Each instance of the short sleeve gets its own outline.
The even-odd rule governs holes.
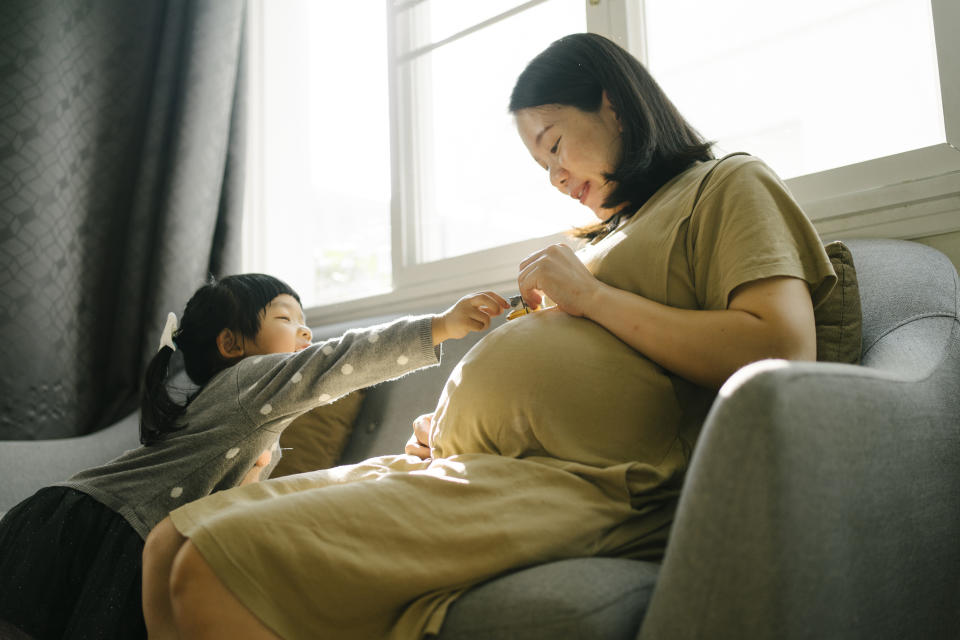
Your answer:
[[[687,252],[698,301],[702,309],[726,309],[732,290],[743,284],[768,277],[788,276],[802,279],[808,283],[815,308],[825,299],[836,282],[836,276],[817,232],[783,183],[765,163],[749,155],[724,158],[708,176],[690,217]]]

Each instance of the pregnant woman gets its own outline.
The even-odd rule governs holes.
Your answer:
[[[555,42],[532,61],[518,79],[509,103],[522,141],[556,188],[590,208],[599,218],[579,252],[553,245],[521,263],[518,284],[528,306],[549,298],[555,306],[506,323],[478,343],[451,374],[431,420],[423,420],[410,450],[421,455],[399,455],[224,491],[177,509],[150,534],[144,556],[144,606],[151,637],[374,638],[415,638],[438,631],[449,603],[471,586],[514,568],[570,557],[595,555],[656,559],[663,553],[681,484],[703,420],[719,386],[739,367],[761,358],[816,359],[814,308],[830,291],[836,278],[817,234],[777,176],[761,161],[743,153],[717,161],[636,59],[600,35],[574,34]]]

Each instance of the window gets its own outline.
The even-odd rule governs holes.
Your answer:
[[[960,222],[955,199],[960,187],[960,154],[957,149],[960,130],[960,48],[954,35],[960,24],[960,3],[950,0],[736,0],[718,4],[689,0],[614,1],[621,11],[634,12],[634,24],[626,31],[630,49],[644,61],[681,111],[705,136],[718,142],[718,151],[746,150],[765,159],[786,181],[824,237],[866,235],[912,237],[958,230]]]
[[[384,293],[391,289],[390,212],[391,193],[390,134],[386,17],[383,0],[355,0],[335,3],[310,0],[269,0],[251,3],[251,140],[245,239],[244,270],[268,272],[282,278],[299,292],[306,308],[342,300]]]
[[[589,30],[610,36],[642,59],[691,123],[723,150],[747,150],[765,159],[783,176],[823,235],[914,236],[960,230],[956,201],[960,186],[960,82],[960,41],[949,36],[960,27],[960,4],[952,0],[737,0],[724,3],[693,0],[355,0],[349,3],[318,3],[312,0],[253,0],[251,10],[255,132],[247,222],[245,268],[269,271],[287,279],[303,295],[312,324],[449,303],[458,295],[481,286],[511,294],[518,261],[571,227],[590,221],[590,213],[556,193],[518,140],[506,108],[513,82],[525,64],[551,41],[570,32]]]
[[[466,3],[456,0],[396,3],[392,17],[399,33],[393,71],[398,80],[399,130],[406,132],[397,157],[401,175],[410,175],[409,196],[403,200],[403,220],[412,222],[404,254],[408,264],[433,262],[535,237],[589,222],[589,213],[572,200],[559,199],[545,187],[544,177],[521,144],[506,106],[514,82],[526,63],[557,37],[586,29],[583,0],[551,0],[535,3],[500,2]]]
[[[310,0],[260,0],[251,3],[254,132],[245,238],[244,268],[278,274],[299,291],[307,307],[323,307],[325,316],[373,311],[429,295],[438,285],[461,293],[486,277],[508,281],[519,260],[543,241],[517,242],[552,235],[591,220],[572,200],[557,197],[518,139],[506,107],[513,82],[528,60],[558,36],[587,29],[584,0],[499,0],[475,4],[451,0],[358,0],[348,3],[320,3]]]
[[[729,150],[747,149],[762,157],[786,179],[941,143],[944,139],[933,27],[929,4],[912,0],[809,0],[786,9],[768,0],[700,4],[690,37],[682,40],[667,35],[683,30],[693,9],[691,0],[646,0],[648,66],[664,88],[705,135]]]

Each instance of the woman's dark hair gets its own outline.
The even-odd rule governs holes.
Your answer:
[[[300,302],[298,294],[283,281],[268,275],[254,273],[228,276],[218,281],[214,279],[198,289],[187,303],[179,327],[174,333],[174,342],[182,354],[186,373],[195,384],[202,388],[213,376],[232,364],[220,355],[216,337],[225,329],[241,333],[245,338],[254,339],[259,331],[261,322],[260,314],[274,298],[282,294],[288,294]],[[176,421],[186,411],[186,404],[180,404],[171,398],[165,382],[173,349],[164,345],[151,360],[147,368],[141,399],[140,438],[142,444],[149,445],[164,438],[168,433],[177,430]]]
[[[518,77],[510,98],[509,111],[514,114],[523,109],[549,105],[571,106],[587,112],[599,111],[605,90],[622,128],[622,156],[618,166],[607,176],[616,186],[602,205],[607,208],[623,207],[610,221],[580,230],[579,236],[593,238],[603,234],[625,216],[632,215],[663,185],[697,161],[712,159],[711,144],[689,125],[642,64],[628,52],[613,42],[597,34],[579,33],[566,36],[554,42],[532,60]]]

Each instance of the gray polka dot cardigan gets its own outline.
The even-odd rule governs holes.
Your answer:
[[[417,369],[439,363],[440,349],[433,346],[430,316],[402,319],[385,325],[350,331],[338,338],[314,344],[299,353],[248,357],[215,376],[189,405],[180,422],[182,428],[163,441],[127,452],[102,466],[84,471],[59,484],[82,491],[120,514],[142,538],[173,509],[217,491],[237,486],[263,451],[269,449],[274,455],[260,477],[267,477],[280,458],[278,436],[297,417],[311,409],[330,402],[354,390],[403,375]]]

